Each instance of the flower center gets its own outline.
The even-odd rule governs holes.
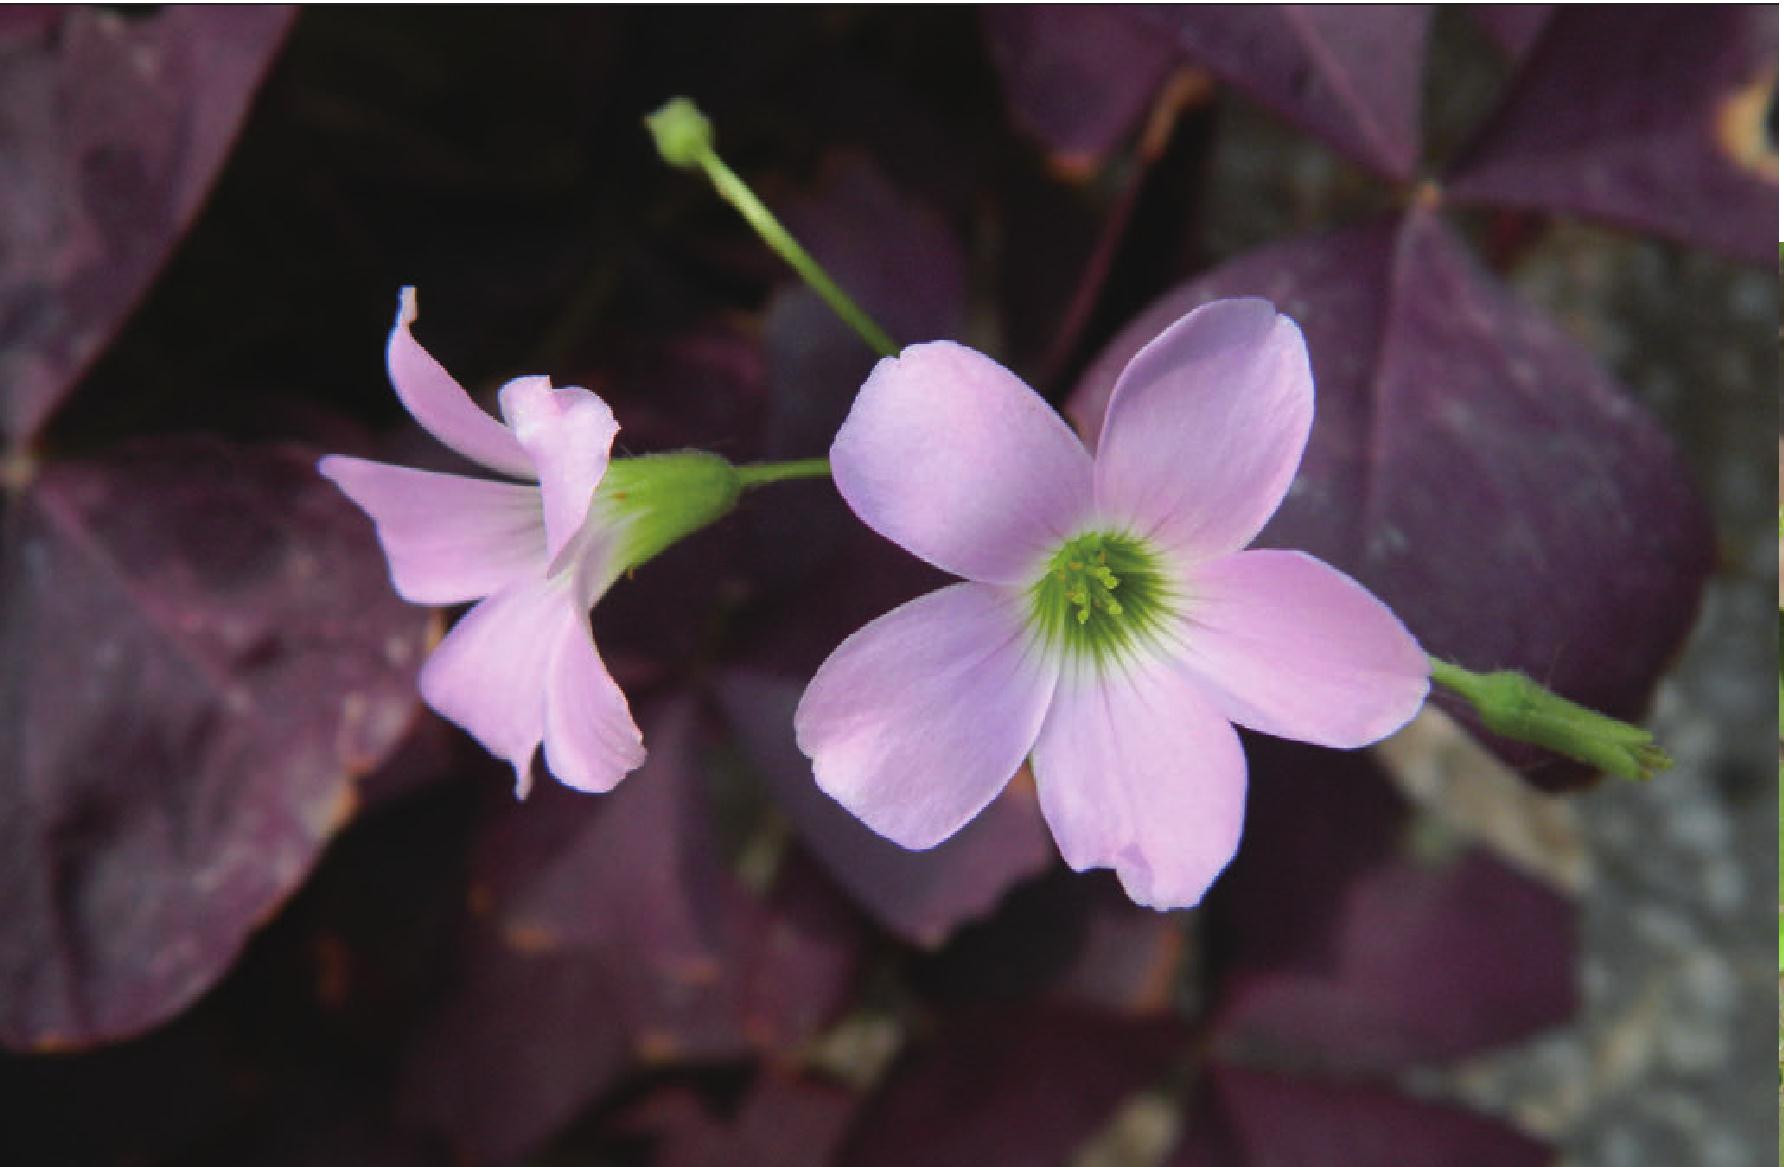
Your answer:
[[[1046,571],[1029,589],[1031,624],[1048,644],[1101,661],[1115,656],[1162,628],[1174,593],[1159,556],[1146,542],[1127,533],[1093,531],[1066,541],[1048,562]]]

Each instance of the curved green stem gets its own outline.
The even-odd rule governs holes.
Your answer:
[[[792,480],[815,478],[828,478],[832,472],[827,458],[816,458],[773,463],[756,463],[736,467],[738,481],[745,489],[770,483]]]
[[[732,205],[778,255],[788,263],[843,321],[881,356],[896,356],[898,347],[886,332],[837,285],[823,268],[807,253],[753,191],[721,159],[714,148],[710,123],[687,98],[675,98],[645,120],[665,161],[682,169],[701,168],[722,198]]]

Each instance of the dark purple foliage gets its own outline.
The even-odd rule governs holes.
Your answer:
[[[1411,178],[1419,157],[1419,106],[1430,11],[1427,5],[1410,4],[1357,6],[1241,5],[1189,5],[1135,9],[1159,35],[1172,36],[1187,58],[1324,141],[1343,154],[1385,176],[1402,180]]]
[[[1185,1140],[1166,1167],[1364,1167],[1537,1167],[1554,1162],[1555,1150],[1499,1123],[1456,1107],[1416,1101],[1375,1086],[1317,1082],[1219,1065],[1211,1071],[1198,1108],[1192,1110]]]
[[[31,20],[27,8],[0,30],[0,447],[26,445],[121,324],[177,242],[206,196],[244,117],[252,95],[283,40],[294,10],[284,6],[192,8],[176,6],[134,17],[90,8],[68,8]]]
[[[1169,292],[1125,329],[1087,372],[1068,408],[1084,433],[1095,433],[1115,378],[1134,351],[1187,310],[1218,297],[1252,295],[1270,298],[1303,326],[1319,391],[1315,431],[1295,485],[1260,542],[1307,550],[1351,573],[1388,602],[1430,652],[1477,669],[1520,668],[1577,701],[1622,717],[1639,717],[1661,670],[1683,641],[1713,559],[1709,521],[1668,438],[1582,348],[1484,272],[1442,218],[1419,207],[1399,218],[1254,251]],[[1530,775],[1547,786],[1578,780],[1577,768],[1544,763]],[[1514,748],[1511,757],[1537,766],[1537,754]]]
[[[840,1167],[887,1167],[920,1163],[930,1167],[977,1167],[985,1163],[1065,1164],[1078,1145],[1099,1130],[1123,1101],[1160,1081],[1183,1043],[1181,1028],[1166,1020],[1133,1019],[1086,1009],[1049,1007],[1023,1010],[973,1012],[954,1017],[943,1036],[912,1050],[895,1066],[884,1088],[865,1106],[836,1159]]]
[[[1351,1071],[1428,1064],[1518,1040],[1565,1021],[1576,1010],[1573,905],[1483,852],[1420,854],[1409,831],[1409,810],[1368,759],[1253,737],[1248,744],[1252,767],[1245,842],[1209,904],[1220,963],[1213,1033],[1228,1050],[1312,1058]]]
[[[848,1089],[765,1069],[732,1115],[714,1114],[714,1108],[689,1088],[667,1086],[626,1111],[614,1124],[621,1132],[637,1131],[651,1138],[657,1167],[832,1167],[835,1152],[859,1101]]]
[[[1584,215],[1706,246],[1757,265],[1775,263],[1770,229],[1778,200],[1776,128],[1777,8],[1769,5],[1652,6],[1648,8],[1563,6],[1545,25],[1504,104],[1445,182],[1451,198],[1461,201]]]
[[[62,1049],[127,1037],[168,1019],[220,978],[253,930],[306,878],[324,843],[354,813],[354,778],[374,768],[401,737],[418,707],[413,683],[428,617],[395,598],[367,523],[314,469],[315,450],[258,448],[196,438],[137,442],[100,459],[47,465],[6,513],[0,589],[0,706],[7,710],[6,783],[0,785],[0,1041],[17,1048]]]
[[[1174,45],[1141,22],[1134,9],[1100,5],[1064,6],[1002,5],[987,7],[983,13],[987,41],[1015,121],[1047,151],[1055,165],[1073,173],[1092,170],[1114,154],[1139,121],[1176,60]],[[1122,62],[1120,69],[1108,68],[1111,61]]]
[[[1371,759],[1247,737],[1253,778],[1243,850],[1199,912],[1138,909],[1107,873],[1073,874],[1056,860],[1026,771],[959,837],[917,854],[876,837],[815,787],[790,719],[805,680],[844,636],[944,577],[859,524],[827,483],[778,485],[619,583],[593,613],[594,634],[644,726],[651,760],[609,796],[580,796],[543,777],[525,803],[470,738],[419,708],[413,674],[443,619],[397,600],[368,527],[292,438],[437,468],[445,455],[399,413],[380,356],[396,287],[422,286],[422,337],[485,403],[508,376],[544,372],[603,394],[621,422],[621,454],[705,446],[736,460],[821,457],[875,358],[696,179],[657,162],[638,119],[677,91],[707,107],[731,163],[900,343],[954,337],[1006,362],[1093,431],[1125,359],[1174,317],[1216,295],[1270,295],[1303,326],[1321,394],[1308,462],[1264,542],[1313,550],[1377,589],[1431,649],[1473,668],[1516,667],[1612,714],[1639,716],[1692,621],[1712,556],[1709,525],[1671,441],[1573,338],[1502,285],[1504,211],[1490,223],[1484,267],[1449,218],[1454,202],[1513,208],[1524,246],[1543,248],[1548,213],[1589,215],[1770,261],[1752,226],[1777,193],[1763,123],[1773,75],[1770,9],[1574,11],[1531,5],[1438,27],[1424,6],[557,11],[61,9],[0,9],[0,1045],[5,1163],[631,1163],[692,1167],[1067,1163],[1141,1092],[1181,1126],[1170,1167],[1523,1167],[1553,1153],[1497,1120],[1398,1094],[1392,1075],[1521,1040],[1575,1012],[1575,907],[1481,851],[1432,841]],[[1340,179],[1401,210],[1360,225],[1331,221],[1280,149],[1243,142],[1205,100],[1211,77],[1361,165]],[[1507,86],[1443,184],[1417,189],[1426,66],[1460,51]],[[1206,214],[1234,162],[1323,231],[1236,255]],[[1505,750],[1544,787],[1584,777],[1533,750]]]
[[[1419,152],[1419,98],[1429,11],[1425,5],[1384,5],[1342,8],[1289,5],[1156,5],[1152,6],[1018,6],[990,10],[986,30],[1014,116],[1067,171],[1086,171],[1103,162],[1132,131],[1173,64],[1198,66],[1326,142],[1342,154],[1389,178],[1411,178]]]
[[[486,820],[471,863],[468,930],[443,1007],[409,1053],[402,1107],[410,1121],[440,1132],[477,1160],[510,1158],[539,1144],[634,1065],[740,1057],[757,1048],[776,1049],[808,1037],[839,1008],[854,972],[855,924],[799,864],[786,864],[768,895],[755,894],[734,879],[719,850],[700,760],[700,729],[691,705],[679,700],[643,723],[653,747],[648,763],[609,797],[592,799],[547,782],[525,802],[509,801]]]
[[[1485,4],[1471,6],[1470,15],[1492,41],[1513,61],[1521,60],[1537,40],[1552,15],[1555,5],[1547,4]]]
[[[1051,876],[1017,887],[993,917],[964,928],[946,948],[915,970],[916,983],[935,999],[949,1005],[978,1001],[1054,1000],[1133,1014],[1164,1014],[1176,1008],[1192,974],[1196,949],[1189,922],[1179,913],[1163,913],[1133,905],[1109,872],[1079,875],[1057,866]]]

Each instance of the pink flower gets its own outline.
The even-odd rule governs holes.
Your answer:
[[[1247,767],[1234,725],[1331,747],[1356,748],[1388,736],[1415,715],[1429,690],[1428,658],[1390,610],[1349,577],[1298,551],[1245,550],[1286,496],[1309,436],[1314,409],[1312,375],[1299,329],[1264,300],[1209,303],[1174,324],[1134,357],[1117,382],[1094,458],[1044,400],[991,359],[948,341],[915,346],[879,363],[864,385],[830,452],[835,481],[848,504],[873,529],[938,567],[967,578],[889,612],[846,639],[819,669],[796,712],[796,732],[821,787],[879,833],[912,850],[937,845],[980,812],[1030,755],[1042,811],[1065,860],[1072,868],[1113,867],[1133,900],[1159,909],[1195,905],[1237,850],[1243,816]]]
[[[413,603],[443,605],[479,601],[443,640],[421,671],[419,685],[425,702],[514,766],[518,797],[530,789],[532,759],[542,740],[549,769],[562,783],[589,792],[608,792],[646,756],[626,700],[596,652],[586,614],[625,566],[616,544],[620,530],[594,505],[618,427],[610,408],[596,395],[577,387],[555,388],[543,375],[514,379],[498,392],[504,423],[485,413],[410,334],[417,311],[413,289],[404,288],[387,352],[391,380],[406,409],[438,440],[465,457],[526,484],[430,472],[343,456],[322,458],[318,468],[373,519],[398,593]]]

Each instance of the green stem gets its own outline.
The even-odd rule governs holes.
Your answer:
[[[815,458],[774,463],[756,463],[736,467],[738,481],[745,489],[770,483],[792,480],[829,477],[832,472],[827,458]]]
[[[887,333],[836,284],[824,269],[806,252],[742,179],[725,164],[714,149],[710,123],[689,100],[676,97],[645,121],[666,161],[682,169],[698,166],[707,176],[720,196],[737,210],[769,246],[789,264],[843,321],[881,356],[895,356],[899,349]]]
[[[753,192],[712,150],[708,149],[698,160],[721,197],[732,204],[768,245],[788,263],[843,321],[881,356],[896,356],[898,348],[885,331],[836,284],[822,267],[799,244]]]
[[[1477,675],[1436,657],[1428,657],[1433,681],[1467,696],[1470,680]]]
[[[1671,766],[1671,760],[1649,731],[1576,704],[1541,686],[1526,675],[1508,670],[1481,675],[1437,658],[1430,658],[1432,680],[1469,701],[1484,727],[1506,738],[1535,744],[1624,778],[1645,779]]]

